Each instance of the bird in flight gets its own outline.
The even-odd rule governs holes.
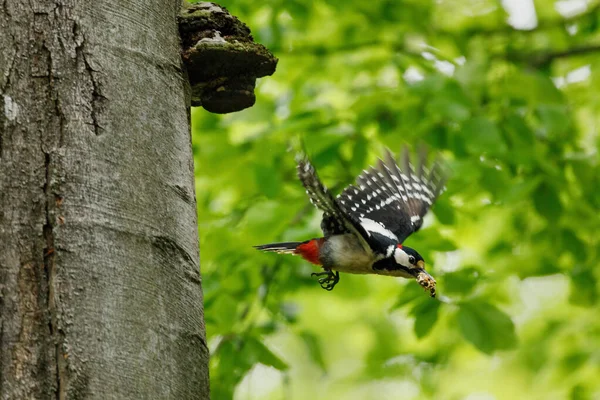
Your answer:
[[[315,169],[305,156],[298,159],[297,172],[311,202],[324,213],[321,226],[324,236],[301,242],[285,242],[260,245],[254,247],[264,251],[297,255],[314,264],[322,266],[324,272],[314,273],[323,289],[332,290],[340,280],[339,273],[374,274],[414,279],[435,298],[436,292],[436,281],[425,269],[424,259],[417,251],[402,244],[407,237],[421,228],[424,216],[444,189],[445,177],[437,160],[428,170],[426,166],[427,154],[421,151],[416,170],[410,163],[408,150],[405,146],[399,165],[390,151],[386,150],[385,161],[380,159],[378,165],[362,172],[356,180],[356,184],[348,186],[335,198],[320,180]]]

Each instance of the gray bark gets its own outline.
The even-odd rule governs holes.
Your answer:
[[[2,0],[0,10],[0,399],[96,398],[101,399],[208,399],[208,351],[205,343],[192,160],[189,129],[187,83],[182,79],[176,17],[181,8],[178,2],[119,0],[37,0],[29,2]]]

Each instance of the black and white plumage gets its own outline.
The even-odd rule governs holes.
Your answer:
[[[336,201],[329,191],[321,182],[314,168],[307,158],[303,157],[298,159],[297,163],[297,173],[300,180],[304,186],[312,204],[323,211],[323,218],[321,226],[325,236],[329,236],[344,233],[350,233],[356,235],[361,241],[361,245],[366,249],[370,248],[368,244],[363,238],[369,237],[367,233],[361,225],[359,220],[352,214],[348,213],[340,202]]]
[[[424,260],[415,250],[402,245],[403,241],[422,226],[424,216],[443,190],[445,180],[439,163],[435,162],[429,170],[426,166],[426,153],[421,151],[416,170],[410,162],[408,149],[404,148],[401,163],[397,164],[391,152],[387,151],[385,160],[379,160],[377,166],[363,171],[356,180],[356,184],[348,186],[336,199],[321,182],[314,168],[305,156],[298,160],[298,175],[311,202],[323,212],[322,228],[325,237],[302,242],[275,243],[256,247],[262,250],[297,254],[314,263],[323,266],[326,277],[318,280],[324,288],[331,290],[339,280],[339,272],[366,274],[368,273],[415,278],[435,296],[435,281],[424,269]]]
[[[356,179],[356,185],[350,185],[339,195],[337,200],[345,212],[362,222],[363,227],[370,233],[384,236],[398,243],[402,243],[409,235],[420,229],[425,215],[444,187],[444,179],[438,163],[434,163],[430,171],[425,167],[426,159],[426,154],[422,151],[416,173],[409,160],[408,148],[404,148],[402,161],[403,169],[397,165],[391,152],[387,151],[386,160],[380,160],[376,169],[372,167],[365,171]]]

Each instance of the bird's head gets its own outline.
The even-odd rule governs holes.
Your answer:
[[[398,245],[394,250],[393,256],[395,260],[398,264],[406,269],[411,270],[424,270],[424,261],[422,256],[415,250],[411,248],[406,246]]]
[[[398,245],[395,249],[393,255],[395,262],[401,266],[406,272],[414,277],[421,286],[430,292],[431,297],[436,297],[436,281],[430,274],[425,271],[425,265],[422,256],[415,250],[409,247]]]

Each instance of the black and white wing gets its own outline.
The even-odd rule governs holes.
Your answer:
[[[443,190],[445,179],[438,162],[434,163],[430,170],[425,167],[426,159],[426,154],[422,151],[419,156],[419,163],[415,171],[410,163],[408,149],[404,148],[401,167],[395,161],[392,153],[388,150],[384,161],[380,160],[377,168],[372,167],[365,171],[356,179],[356,185],[350,185],[336,199],[343,211],[349,214],[357,220],[370,236],[375,235],[380,239],[402,243],[409,235],[418,230],[422,226],[423,218],[433,203]]]
[[[326,237],[327,236],[338,234],[351,233],[358,237],[365,250],[370,251],[371,249],[366,239],[368,234],[357,219],[351,214],[345,212],[328,190],[321,182],[314,168],[307,158],[303,157],[298,159],[297,170],[298,176],[305,188],[311,203],[324,212],[321,227]]]

